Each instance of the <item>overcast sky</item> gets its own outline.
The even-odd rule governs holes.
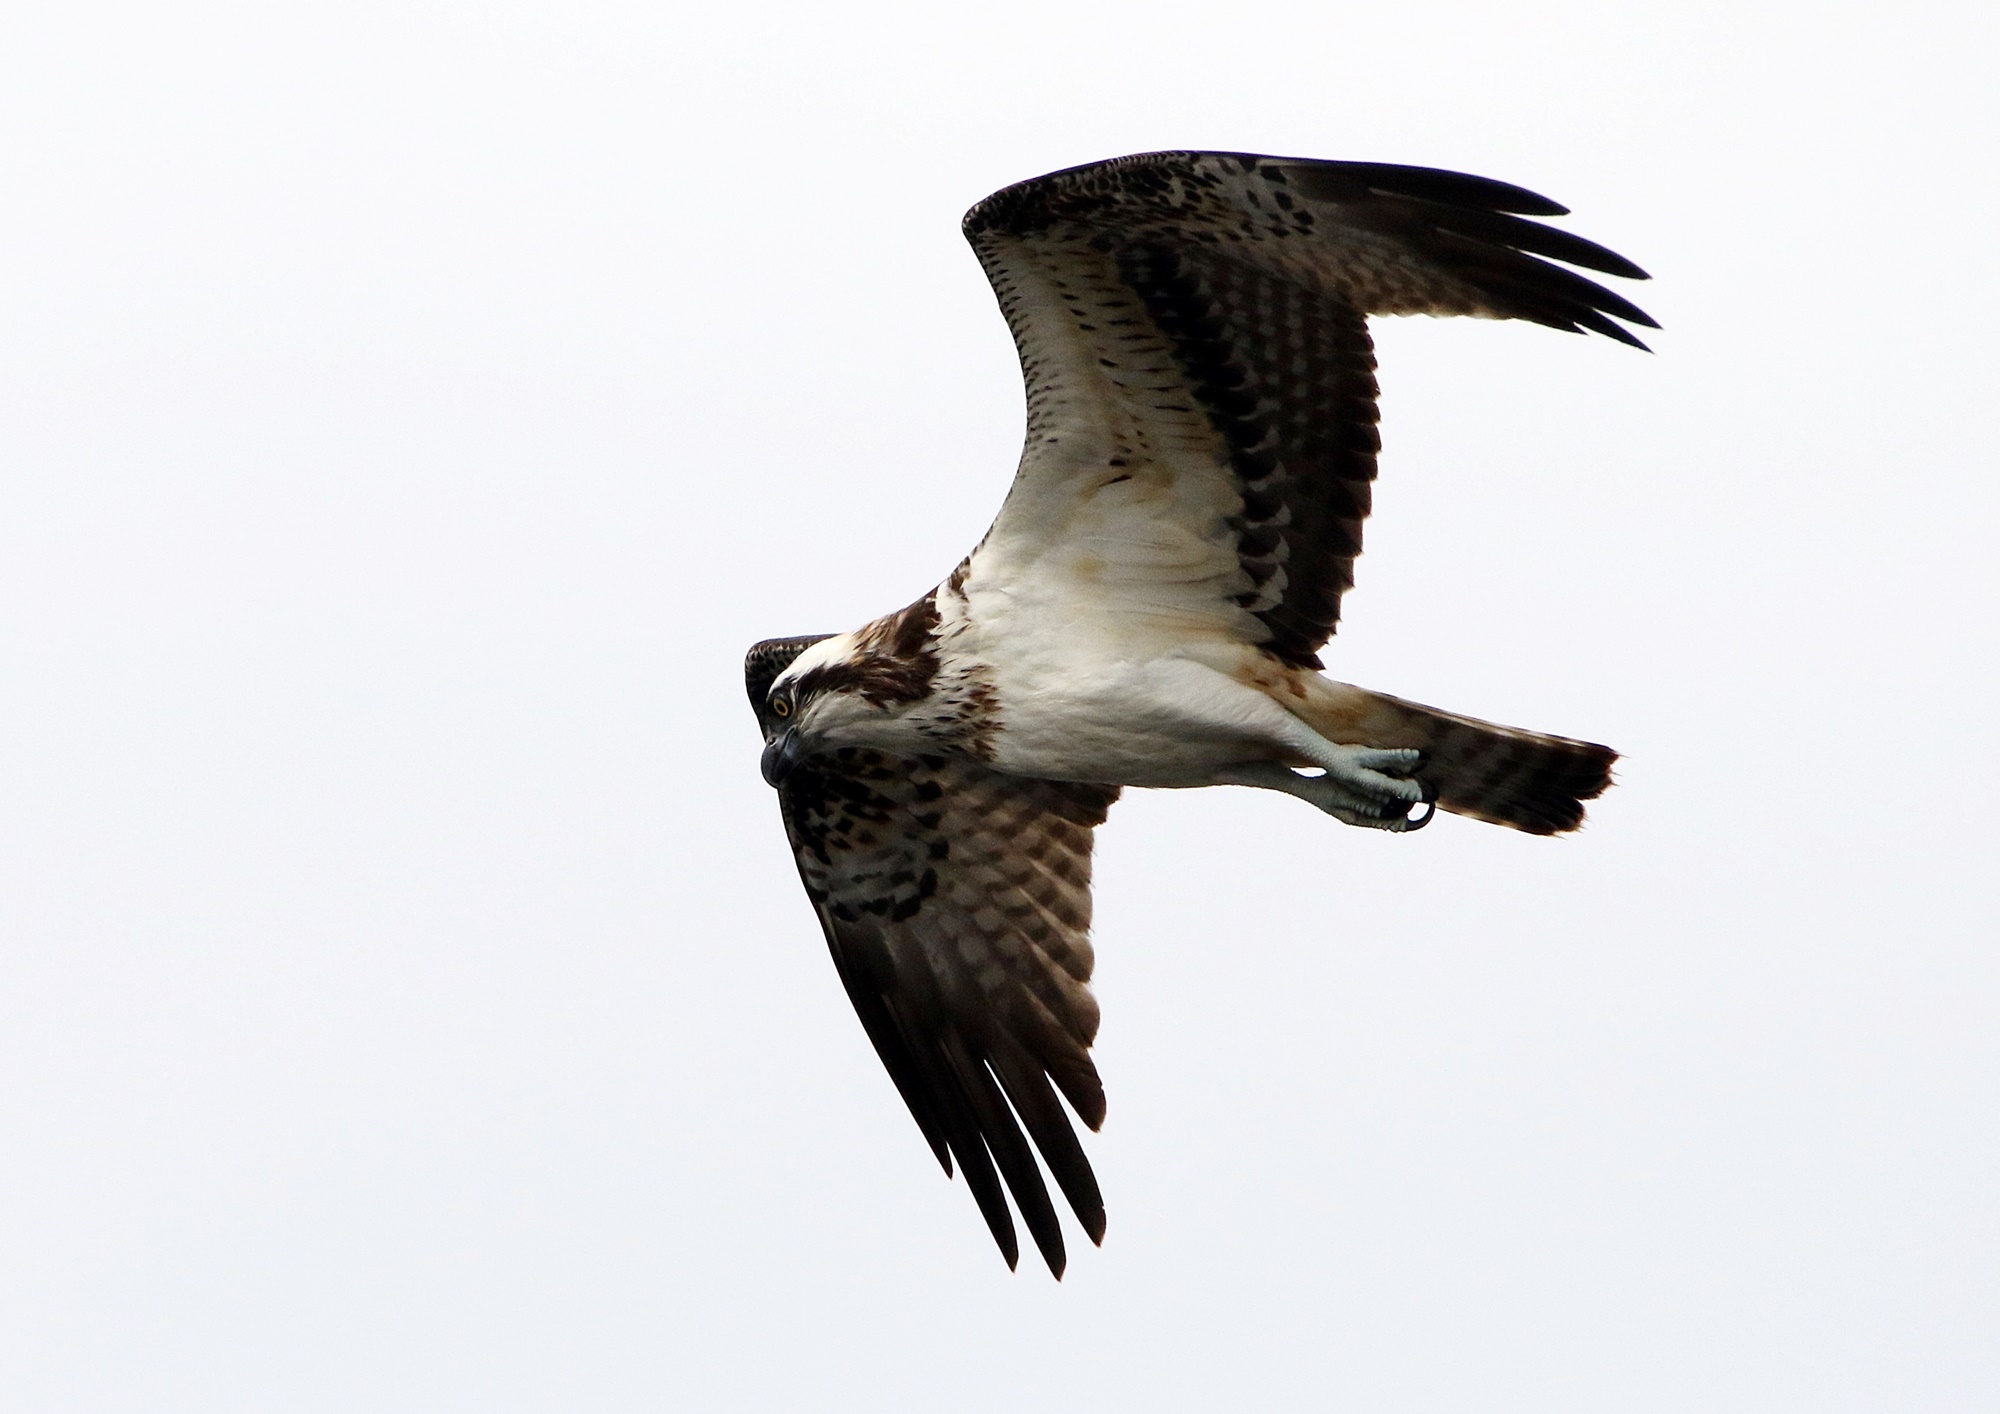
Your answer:
[[[1956,4],[1182,3],[704,7],[655,3],[23,4],[0,19],[0,1390],[27,1411],[1337,1410],[1757,1414],[2000,1408],[2000,950],[1994,938],[1996,39],[1990,7]],[[962,1184],[942,1178],[847,1007],[784,846],[738,667],[755,638],[848,627],[922,594],[984,530],[1018,454],[1021,395],[1011,345],[956,220],[994,187],[1103,156],[1178,145],[1447,166],[1526,184],[1575,208],[1566,225],[1645,264],[1656,355],[1522,325],[1399,320],[1380,327],[1386,450],[1371,536],[1330,669],[1379,690],[1622,749],[1621,781],[1576,839],[1536,840],[1449,817],[1407,839],[1370,835],[1266,792],[1132,793],[1100,834],[1097,944],[1109,1121],[1090,1145],[1111,1215],[1101,1252],[1074,1233],[1068,1278],[1003,1267]]]

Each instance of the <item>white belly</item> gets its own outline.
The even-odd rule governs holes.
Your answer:
[[[1012,774],[1109,784],[1178,787],[1212,784],[1219,769],[1246,762],[1292,759],[1302,723],[1255,683],[1271,677],[1272,661],[1250,640],[1258,625],[1227,599],[1241,575],[1218,508],[1206,534],[1141,518],[1121,530],[1072,528],[1088,552],[1013,555],[985,545],[972,556],[961,603],[941,594],[942,639],[973,663],[993,691],[999,727],[989,742],[996,767]]]
[[[1143,661],[1050,664],[1039,672],[1027,664],[995,673],[1001,727],[994,742],[994,764],[1005,772],[1046,778],[1157,787],[1186,787],[1210,784],[1219,768],[1247,761],[1281,759],[1291,754],[1284,743],[1298,731],[1299,721],[1264,693],[1217,668],[1181,656]]]

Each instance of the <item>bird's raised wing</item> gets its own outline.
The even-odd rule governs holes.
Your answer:
[[[1115,788],[1007,777],[962,760],[907,758],[849,747],[800,765],[779,789],[787,831],[842,982],[875,1048],[947,1174],[955,1159],[1011,1268],[1019,1255],[1002,1179],[1052,1272],[1061,1276],[1066,1258],[1057,1217],[1021,1127],[1022,1123],[1093,1243],[1102,1239],[1105,1218],[1100,1191],[1056,1091],[1094,1131],[1105,1116],[1103,1088],[1087,1051],[1098,1025],[1098,1007],[1086,987],[1094,960],[1089,941],[1091,833],[1120,792]]]
[[[1217,629],[1313,668],[1352,581],[1378,448],[1374,358],[1365,315],[1421,313],[1522,319],[1644,346],[1617,322],[1654,326],[1644,312],[1594,282],[1537,256],[1635,279],[1645,272],[1603,247],[1521,217],[1563,215],[1566,209],[1520,187],[1435,169],[1173,151],[1127,157],[1053,174],[1004,189],[973,207],[963,222],[1017,341],[1027,387],[1028,432],[1021,468],[1000,516],[968,566],[973,584],[1059,598],[1064,617],[1090,612]]]

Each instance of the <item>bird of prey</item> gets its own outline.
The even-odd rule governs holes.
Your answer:
[[[1121,157],[1011,185],[975,205],[962,221],[1015,340],[1026,384],[1026,448],[996,522],[951,575],[908,607],[845,633],[766,640],[748,650],[746,686],[764,736],[762,763],[843,986],[876,1050],[947,1176],[957,1162],[1010,1268],[1019,1256],[1006,1190],[1055,1276],[1065,1268],[1063,1236],[1034,1149],[1094,1243],[1104,1235],[1104,1202],[1062,1102],[1095,1131],[1105,1116],[1104,1090],[1088,1052],[1100,1015],[1088,985],[1091,834],[1124,787],[1251,786],[1288,793],[1351,825],[1401,833],[1421,827],[1437,808],[1539,835],[1575,830],[1617,756],[1603,746],[1494,725],[1328,679],[1319,670],[1361,547],[1379,446],[1370,314],[1508,317],[1643,346],[1623,325],[1658,326],[1628,300],[1549,260],[1638,280],[1645,272],[1603,247],[1527,218],[1567,214],[1549,199],[1499,181],[1422,167],[1179,151]]]

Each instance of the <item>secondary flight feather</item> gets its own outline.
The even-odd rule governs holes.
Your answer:
[[[946,580],[906,608],[844,634],[770,639],[749,650],[745,681],[765,739],[762,764],[843,985],[884,1065],[945,1172],[961,1172],[1010,1267],[1019,1251],[1008,1195],[1053,1274],[1065,1268],[1063,1233],[1035,1153],[1093,1243],[1104,1236],[1104,1202],[1068,1114],[1097,1129],[1106,1100],[1088,1049],[1098,1026],[1089,935],[1091,835],[1123,788],[1240,785],[1283,791],[1351,825],[1407,833],[1442,809],[1539,835],[1572,831],[1610,780],[1613,750],[1459,716],[1325,678],[1320,658],[1351,587],[1379,451],[1370,315],[1414,313],[1520,319],[1644,347],[1627,326],[1658,327],[1641,309],[1566,265],[1636,280],[1645,272],[1607,249],[1534,220],[1566,209],[1519,186],[1431,168],[1171,151],[1119,158],[1009,186],[973,207],[963,222],[1018,347],[1027,393],[1027,441],[1012,488],[986,537]]]

